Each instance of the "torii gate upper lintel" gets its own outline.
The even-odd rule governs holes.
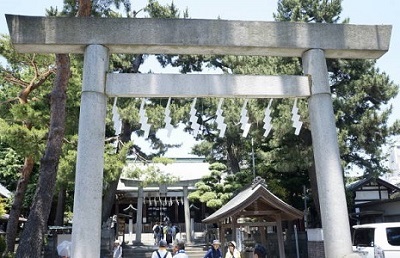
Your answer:
[[[86,46],[94,44],[105,45],[111,53],[185,54],[284,56],[289,57],[300,57],[309,49],[324,49],[326,58],[343,58],[376,59],[382,56],[389,48],[392,25],[363,25],[341,24],[286,22],[243,21],[184,19],[111,18],[77,17],[42,17],[10,15],[6,16],[12,42],[17,51],[29,53],[84,53]]]
[[[302,57],[304,73],[312,78],[310,82],[305,75],[297,78],[301,83],[297,92],[287,91],[263,91],[262,86],[267,77],[230,77],[243,96],[278,96],[308,96],[314,155],[320,198],[324,239],[325,256],[332,258],[352,256],[350,231],[345,197],[332,101],[329,86],[326,58],[342,58],[375,59],[388,52],[392,27],[388,25],[360,25],[282,22],[261,22],[213,20],[105,18],[83,17],[35,17],[6,15],[12,42],[17,51],[25,53],[85,53],[81,106],[77,164],[72,238],[73,244],[72,257],[100,257],[101,213],[101,198],[106,106],[107,96],[134,95],[139,89],[133,85],[129,86],[130,93],[123,92],[118,85],[119,78],[110,79],[115,75],[107,75],[108,57],[112,53],[247,55]],[[136,74],[126,80],[157,81],[152,89],[157,96],[176,95],[172,82],[176,79],[178,84],[192,85],[197,83],[188,77],[160,77],[156,74],[138,78]],[[257,87],[254,92],[240,86],[240,82],[251,83],[251,78],[255,79]],[[159,92],[160,84],[166,78],[170,83],[169,92]],[[200,94],[215,96],[209,80],[203,75],[202,79],[209,83],[208,91]],[[231,96],[237,93],[224,85],[224,91],[220,96]],[[184,96],[196,95],[196,93],[181,91]],[[197,91],[198,87],[190,86],[188,91]],[[279,84],[282,89],[286,89],[286,82]],[[218,82],[228,79],[217,79],[213,78]],[[289,81],[295,78],[287,77]]]

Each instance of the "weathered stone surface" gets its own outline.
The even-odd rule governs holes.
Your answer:
[[[110,97],[216,97],[231,98],[235,97],[256,98],[272,98],[295,97],[306,97],[310,96],[311,78],[307,76],[288,76],[290,75],[278,76],[232,75],[180,74],[114,74],[112,73],[107,75],[107,84],[106,94]]]
[[[301,57],[304,51],[311,49],[324,49],[326,58],[378,58],[388,51],[390,41],[392,26],[388,25],[363,25],[310,23],[247,21],[210,20],[188,19],[151,19],[76,17],[37,17],[10,15],[6,15],[12,41],[17,51],[28,53],[83,53],[86,46],[92,44],[105,45],[111,53],[182,54],[222,54]]]

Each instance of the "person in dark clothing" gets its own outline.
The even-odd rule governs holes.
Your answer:
[[[206,253],[204,257],[205,258],[222,258],[222,252],[220,248],[221,243],[220,242],[219,240],[213,240],[212,247]]]
[[[257,244],[256,245],[253,252],[253,258],[266,258],[267,251],[265,247],[261,245]]]

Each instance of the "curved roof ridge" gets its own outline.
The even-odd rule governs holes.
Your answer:
[[[245,209],[255,204],[257,200],[262,199],[264,203],[266,203],[268,207],[273,208],[273,210],[279,210],[279,214],[285,219],[289,220],[298,219],[303,217],[303,212],[300,211],[288,204],[283,201],[268,190],[266,185],[262,180],[257,183],[249,186],[235,196],[227,203],[215,212],[203,220],[203,222],[213,222],[218,221],[222,219],[243,213]],[[264,210],[266,213],[267,209]],[[262,211],[259,213],[262,214]]]

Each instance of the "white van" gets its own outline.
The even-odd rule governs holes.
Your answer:
[[[353,237],[353,251],[359,254],[364,258],[400,258],[400,221],[395,223],[380,223],[357,225],[353,226],[354,230]]]

